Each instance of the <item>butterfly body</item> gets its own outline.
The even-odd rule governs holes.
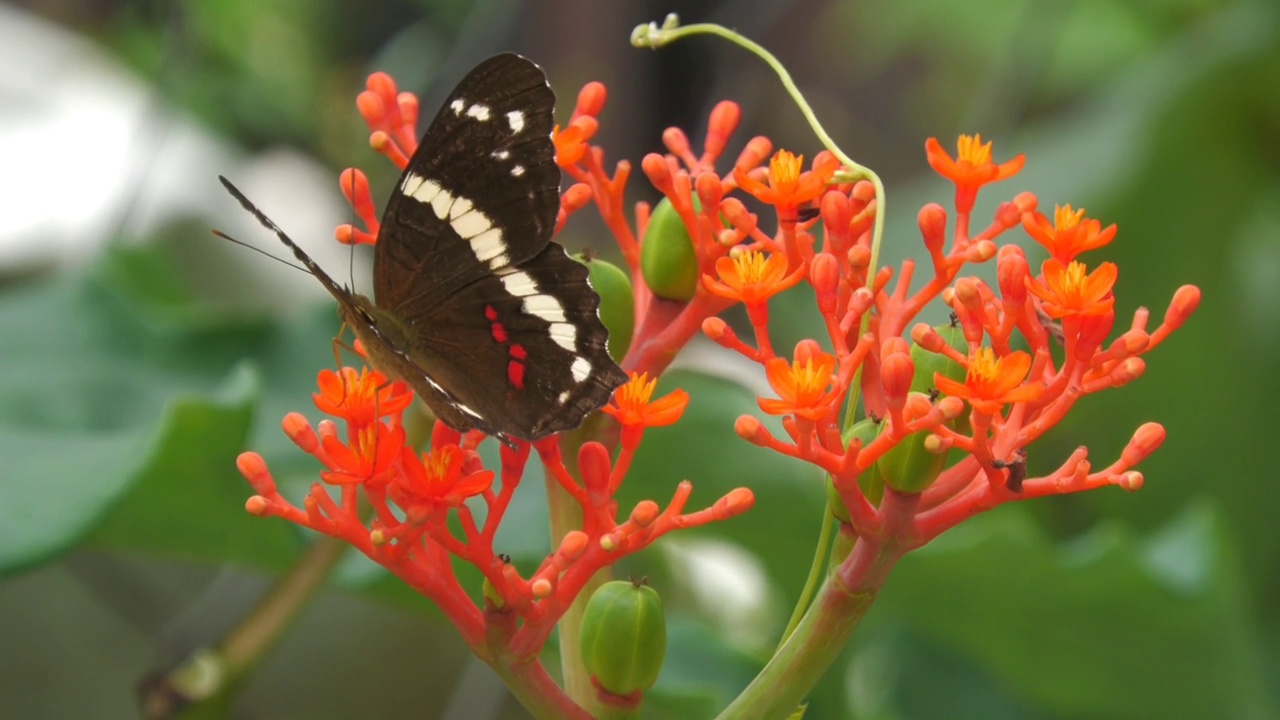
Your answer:
[[[228,190],[281,240],[338,301],[341,318],[361,342],[371,363],[386,374],[404,380],[443,422],[459,430],[478,429],[502,439],[534,440],[577,426],[587,414],[601,407],[626,376],[607,353],[608,334],[598,316],[599,298],[588,284],[588,270],[551,240],[559,204],[559,175],[552,140],[554,97],[540,68],[523,57],[506,53],[482,62],[459,83],[429,126],[388,201],[375,247],[373,301],[336,283],[224,178]]]

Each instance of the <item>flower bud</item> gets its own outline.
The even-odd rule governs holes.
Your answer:
[[[612,695],[627,697],[642,693],[654,684],[662,667],[666,645],[666,630],[661,600],[657,592],[642,582],[626,581],[611,581],[597,588],[586,605],[581,624],[581,656],[594,684]]]
[[[656,296],[664,299],[687,302],[693,298],[697,287],[699,275],[697,253],[682,219],[673,207],[669,199],[664,197],[653,210],[642,241],[640,268],[645,281]],[[695,212],[700,212],[700,204],[695,194],[693,201]]]
[[[575,257],[589,268],[589,283],[601,298],[598,314],[609,333],[608,348],[611,357],[617,362],[621,362],[628,350],[633,336],[635,316],[634,297],[629,275],[613,264],[595,257],[583,254]]]

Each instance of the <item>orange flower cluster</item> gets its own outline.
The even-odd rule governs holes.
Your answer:
[[[740,418],[736,429],[748,441],[811,462],[830,473],[859,536],[874,536],[894,512],[909,506],[909,516],[897,518],[910,545],[922,543],[971,515],[1005,501],[1114,485],[1135,490],[1143,479],[1132,467],[1161,444],[1164,429],[1152,422],[1140,428],[1119,461],[1095,471],[1083,449],[1044,477],[1024,478],[1026,447],[1059,421],[1080,396],[1135,380],[1145,367],[1141,358],[1184,322],[1198,304],[1199,290],[1189,286],[1178,291],[1161,327],[1148,331],[1146,310],[1137,313],[1128,332],[1106,345],[1113,324],[1117,268],[1111,262],[1089,269],[1076,256],[1111,242],[1117,231],[1068,206],[1057,209],[1053,224],[1037,212],[1038,198],[1025,192],[1000,205],[988,226],[976,233],[970,229],[975,198],[984,186],[1014,177],[1026,162],[1022,155],[1001,164],[993,160],[992,143],[962,135],[954,159],[934,138],[925,143],[928,163],[956,186],[954,231],[949,233],[946,209],[930,203],[919,212],[919,227],[933,267],[923,286],[912,288],[916,263],[907,260],[898,270],[871,267],[871,243],[877,204],[871,183],[832,184],[838,162],[823,152],[806,172],[802,158],[780,149],[761,170],[767,140],[753,139],[729,179],[690,161],[681,143],[669,143],[670,156],[646,160],[646,171],[675,207],[692,207],[691,194],[697,192],[703,217],[723,218],[732,229],[698,233],[700,216],[687,221],[703,271],[702,292],[746,306],[756,342],[744,341],[719,317],[703,317],[703,330],[716,342],[761,364],[776,396],[759,398],[762,412],[781,417],[786,439],[777,437],[755,418]],[[855,481],[912,437],[923,438],[926,453],[962,455],[912,500],[887,508],[873,504]],[[812,288],[827,331],[828,351],[809,339],[784,358],[774,353],[767,326],[767,303],[776,295],[805,280]],[[913,322],[926,305],[940,299],[951,307],[968,349],[950,348],[935,329]],[[844,410],[855,387],[865,413],[882,424],[870,438],[842,436]],[[996,242],[1019,226],[1046,248],[1050,257],[1035,274],[1020,246]],[[738,199],[724,195],[736,185],[776,212],[776,232],[767,235]],[[997,261],[998,288],[963,273],[967,264]],[[915,367],[932,353],[960,369],[961,379]],[[684,159],[688,178],[672,179],[677,162]],[[1053,344],[1063,345],[1065,360],[1056,364]],[[704,262],[728,245],[734,252]],[[815,203],[816,215],[799,212]]]

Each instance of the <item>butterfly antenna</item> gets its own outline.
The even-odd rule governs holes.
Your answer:
[[[354,262],[355,252],[354,231],[353,236],[349,249],[348,263],[349,283],[349,287],[355,289],[354,274]],[[356,175],[355,172],[349,172],[351,183],[349,198],[355,198]],[[356,217],[354,200],[351,204],[350,217],[350,225],[354,229]]]
[[[253,251],[293,269],[309,274],[311,272],[305,267],[292,263],[285,259],[276,256],[262,249],[238,240],[219,230],[215,229],[211,233],[220,238]]]

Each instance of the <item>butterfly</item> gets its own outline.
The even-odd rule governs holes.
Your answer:
[[[427,128],[386,205],[376,243],[373,272],[374,301],[335,282],[273,222],[225,178],[218,178],[231,194],[279,239],[337,300],[340,317],[360,341],[372,366],[407,383],[443,423],[461,431],[477,429],[510,444],[514,438],[532,441],[579,426],[586,415],[600,408],[628,377],[607,353],[608,332],[598,316],[599,297],[588,282],[588,269],[551,240],[559,206],[560,171],[553,154],[554,95],[542,70],[528,59],[508,52],[482,61],[459,82]]]

